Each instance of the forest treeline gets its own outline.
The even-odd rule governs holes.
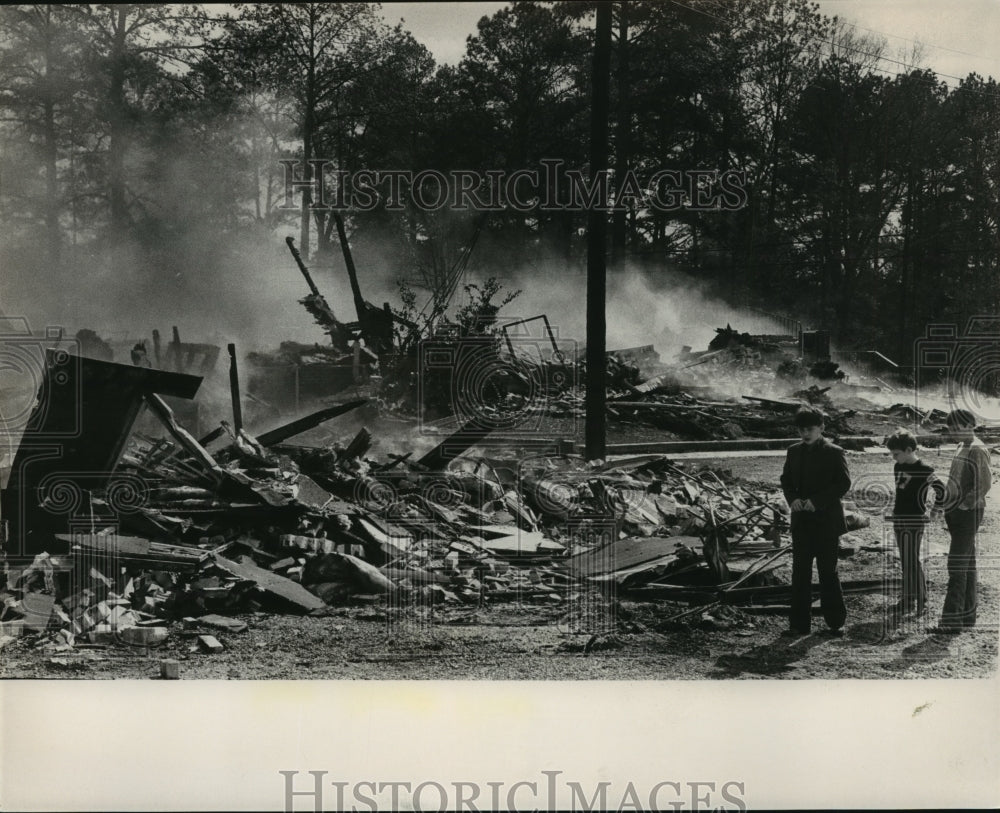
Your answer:
[[[588,172],[594,3],[517,3],[481,19],[457,65],[439,65],[403,24],[391,26],[376,4],[96,5],[8,5],[0,9],[0,225],[8,297],[43,278],[58,287],[93,278],[95,286],[134,287],[146,297],[169,296],[183,274],[219,275],[292,232],[309,261],[338,263],[340,250],[333,212],[310,207],[310,194],[286,195],[286,171],[310,172],[306,158],[328,161],[325,181],[364,170],[512,172],[558,162],[562,170]],[[608,214],[610,274],[638,265],[656,274],[686,273],[734,304],[749,304],[832,330],[840,347],[875,348],[904,359],[929,322],[955,322],[1000,309],[1000,91],[995,80],[974,74],[951,84],[921,64],[920,54],[899,55],[878,36],[823,15],[807,0],[631,0],[613,3],[610,133],[612,178],[647,181],[658,173],[734,173],[743,180],[740,206],[652,208],[633,195]],[[343,215],[356,252],[379,257],[379,272],[442,291],[463,261],[487,275],[513,266],[578,273],[586,258],[586,211],[538,205],[490,211],[427,209],[404,197],[403,206],[348,208]]]

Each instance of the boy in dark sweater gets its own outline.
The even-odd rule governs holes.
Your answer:
[[[895,501],[892,517],[893,526],[902,566],[902,592],[900,600],[895,609],[902,613],[915,611],[919,615],[926,609],[926,586],[920,560],[922,539],[934,503],[941,504],[945,496],[945,486],[934,474],[934,469],[920,460],[916,455],[917,443],[913,435],[905,429],[899,429],[886,438],[885,443],[894,459]],[[933,503],[929,498],[934,495]]]

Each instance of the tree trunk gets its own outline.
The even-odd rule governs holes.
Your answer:
[[[627,0],[622,0],[619,4],[618,71],[618,109],[615,158],[616,188],[621,189],[631,161],[631,125],[629,55],[629,25]],[[611,267],[616,269],[624,257],[627,240],[627,211],[623,209],[615,209],[612,218]]]
[[[308,182],[312,180],[312,167],[310,163],[312,156],[313,124],[312,77],[310,77],[303,126],[303,179],[306,183],[302,188],[300,223],[300,253],[304,260],[309,260],[310,243],[311,193]]]
[[[128,210],[126,198],[125,155],[127,148],[127,120],[125,106],[126,55],[126,27],[128,6],[122,5],[113,8],[113,45],[110,57],[109,116],[110,131],[109,152],[109,200],[113,242],[123,240],[128,228]]]
[[[915,182],[911,172],[907,182],[907,191],[903,209],[904,226],[902,259],[900,265],[901,276],[900,283],[900,297],[899,301],[900,313],[898,322],[900,327],[899,334],[902,341],[908,336],[911,287],[912,283],[913,250],[912,239],[914,210]]]
[[[52,73],[52,37],[52,6],[46,6],[45,63],[44,136],[46,195],[45,209],[46,217],[46,237],[47,259],[52,268],[57,267],[60,258],[61,238],[59,223],[60,204],[58,197],[57,170],[57,140],[55,120],[54,81]]]
[[[308,43],[310,49],[307,73],[305,107],[303,114],[303,160],[304,164],[303,179],[306,183],[302,189],[300,224],[300,252],[303,259],[308,261],[310,248],[311,192],[308,183],[313,177],[310,161],[313,157],[313,148],[315,132],[316,96],[316,63],[314,25],[316,12],[314,7],[310,7],[310,34]]]

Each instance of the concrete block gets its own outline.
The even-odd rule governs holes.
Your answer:
[[[87,636],[90,642],[96,644],[111,645],[116,642],[116,633],[108,624],[99,624],[90,631]]]
[[[163,627],[129,627],[119,630],[118,636],[120,640],[127,644],[135,646],[154,646],[163,642],[167,639],[169,632],[167,628]]]
[[[199,644],[202,649],[211,654],[216,654],[224,651],[224,647],[214,636],[208,635],[200,635],[198,639]]]
[[[134,626],[137,619],[126,606],[114,606],[103,621],[113,628],[122,628]]]

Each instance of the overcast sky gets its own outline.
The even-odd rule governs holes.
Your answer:
[[[963,77],[973,70],[984,76],[1000,77],[1000,0],[820,0],[821,12],[827,15],[836,15],[862,29],[869,29],[885,36],[887,41],[886,56],[892,59],[911,50],[914,40],[923,43],[925,55],[924,65],[941,74]],[[492,2],[405,2],[383,4],[383,15],[393,24],[403,18],[408,29],[430,49],[438,62],[456,63],[464,53],[466,37],[475,32],[477,21],[507,4]],[[883,60],[883,69],[895,72],[903,67]],[[947,79],[950,86],[956,81]]]

